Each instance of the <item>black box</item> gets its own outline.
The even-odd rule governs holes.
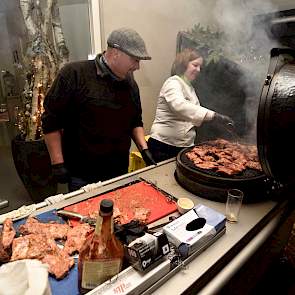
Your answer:
[[[153,265],[157,265],[154,263],[170,252],[170,248],[168,240],[166,234],[161,232],[154,233],[147,233],[142,237],[138,238],[130,243],[129,245],[124,245],[125,255],[129,263],[136,269],[140,271],[147,271]]]

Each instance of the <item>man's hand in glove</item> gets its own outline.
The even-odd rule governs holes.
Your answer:
[[[58,164],[54,164],[50,167],[52,167],[52,173],[53,177],[56,181],[56,182],[64,184],[64,183],[68,183],[70,179],[70,176],[68,171],[64,165],[64,163],[60,163]]]
[[[212,122],[215,123],[219,125],[230,125],[234,126],[234,121],[229,117],[228,116],[217,113],[215,113],[213,118]]]
[[[147,166],[152,165],[156,165],[156,161],[153,158],[151,152],[147,149],[143,149],[141,152],[142,157]]]

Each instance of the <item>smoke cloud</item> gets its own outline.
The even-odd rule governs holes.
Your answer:
[[[239,65],[242,72],[241,80],[239,84],[243,85],[246,95],[244,104],[245,112],[247,133],[245,136],[250,141],[256,141],[256,121],[258,109],[260,93],[267,70],[269,62],[269,55],[271,48],[280,46],[275,40],[271,40],[263,27],[259,27],[254,21],[257,16],[280,10],[269,1],[251,0],[218,0],[213,13],[219,30],[225,32],[229,40],[228,47],[224,49],[228,56],[232,56],[234,62]],[[255,84],[253,86],[253,79]],[[234,50],[236,54],[233,54]]]

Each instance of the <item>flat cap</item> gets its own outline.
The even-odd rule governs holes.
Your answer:
[[[107,44],[111,47],[116,48],[133,57],[142,60],[150,60],[151,58],[147,52],[144,40],[141,37],[135,30],[127,28],[119,28],[121,29],[114,30],[109,36],[107,40]]]

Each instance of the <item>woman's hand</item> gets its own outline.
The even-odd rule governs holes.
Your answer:
[[[212,121],[212,122],[217,124],[220,125],[225,125],[223,126],[229,125],[234,126],[234,121],[228,116],[217,113],[215,113],[213,118]]]

